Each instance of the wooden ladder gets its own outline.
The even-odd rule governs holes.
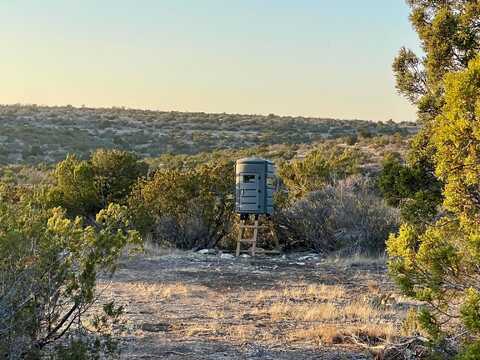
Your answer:
[[[250,251],[251,249],[251,256],[255,256],[256,245],[258,236],[258,231],[260,227],[259,224],[259,220],[255,218],[254,225],[248,225],[246,224],[246,220],[240,220],[238,240],[237,241],[236,254],[237,258],[240,254],[241,246],[242,243],[246,243],[251,244]],[[253,229],[253,237],[251,238],[243,238],[246,229]]]

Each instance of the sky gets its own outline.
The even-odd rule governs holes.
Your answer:
[[[391,64],[400,46],[406,46],[418,51],[418,40],[408,21],[408,7],[403,0],[128,0],[0,0],[0,104],[21,103],[25,104],[90,106],[97,107],[121,106],[157,110],[193,111],[328,117],[332,118],[407,121],[415,120],[415,109],[396,92]]]

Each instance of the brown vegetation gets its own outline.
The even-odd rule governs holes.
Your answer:
[[[288,257],[224,260],[217,255],[206,255],[175,251],[169,254],[158,254],[148,249],[147,255],[124,261],[104,295],[107,299],[114,298],[126,309],[126,331],[121,343],[124,356],[162,356],[173,359],[235,359],[250,354],[263,353],[264,358],[285,359],[338,358],[333,354],[343,354],[344,358],[365,359],[365,346],[378,349],[404,336],[402,324],[408,308],[417,306],[396,294],[386,275],[384,259],[353,258],[349,260],[311,258],[300,261],[301,256],[292,254]]]

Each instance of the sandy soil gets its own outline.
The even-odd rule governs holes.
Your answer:
[[[102,291],[102,300],[114,300],[125,307],[124,330],[120,340],[122,358],[129,359],[370,359],[374,356],[364,345],[372,347],[381,346],[399,336],[406,311],[412,304],[398,295],[388,277],[383,259],[321,259],[314,255],[298,254],[281,257],[233,258],[228,255],[173,252],[168,254],[144,255],[122,261],[110,285]],[[104,287],[107,282],[102,280],[99,287]]]

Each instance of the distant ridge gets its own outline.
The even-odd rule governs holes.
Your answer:
[[[21,163],[19,164],[52,163],[63,159],[67,153],[74,153],[84,158],[95,148],[119,148],[132,151],[143,157],[155,157],[166,153],[179,154],[192,154],[221,149],[238,149],[261,145],[286,144],[308,144],[328,139],[360,136],[364,137],[395,134],[408,135],[418,131],[415,123],[408,122],[396,123],[392,121],[382,122],[295,116],[259,115],[250,115],[219,113],[163,111],[121,108],[123,107],[100,108],[65,106],[16,105],[0,105],[0,164]]]

